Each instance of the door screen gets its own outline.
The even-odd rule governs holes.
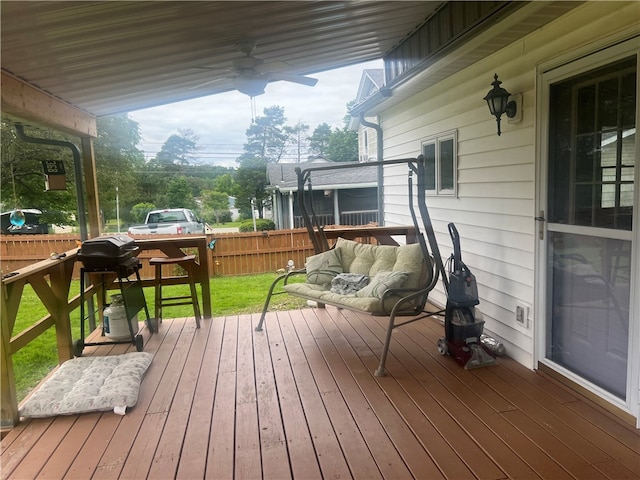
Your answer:
[[[550,91],[548,218],[547,300],[546,357],[622,399],[626,397],[631,264],[631,234],[633,213],[635,162],[636,59],[633,57],[552,85]]]

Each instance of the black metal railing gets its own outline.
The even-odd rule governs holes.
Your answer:
[[[339,216],[339,225],[346,226],[355,226],[366,225],[378,222],[378,210],[363,210],[361,211],[349,211],[341,212]],[[335,216],[332,214],[316,214],[317,221],[323,226],[334,225],[338,224],[335,220]],[[304,228],[305,226],[303,216],[294,216],[294,228]]]

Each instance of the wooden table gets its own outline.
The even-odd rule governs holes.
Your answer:
[[[169,257],[183,256],[186,253],[181,249],[190,248],[196,248],[198,258],[196,270],[196,282],[201,284],[203,309],[202,312],[203,318],[212,319],[211,288],[209,274],[207,244],[207,240],[205,236],[188,236],[166,238],[154,238],[152,235],[147,238],[137,238],[135,241],[141,250],[141,256],[144,256],[144,251],[150,251],[159,250]],[[163,284],[171,284],[186,283],[186,280],[179,277],[172,277],[167,279],[163,279]],[[151,286],[153,283],[153,279],[143,279],[143,286]]]
[[[355,226],[335,227],[331,226],[330,228],[324,228],[324,234],[328,240],[335,240],[340,237],[352,240],[359,238],[375,238],[379,244],[390,245],[399,245],[391,236],[404,236],[408,244],[417,242],[416,230],[414,226],[390,226],[386,227],[372,226]]]

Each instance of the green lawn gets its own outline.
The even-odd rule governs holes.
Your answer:
[[[244,276],[226,277],[215,277],[211,279],[213,317],[237,314],[261,312],[271,282],[277,277],[274,273]],[[55,329],[51,328],[32,342],[13,355],[14,371],[19,402],[32,389],[57,365],[57,357]],[[14,330],[14,334],[28,328],[35,321],[46,315],[46,310],[32,289],[27,284],[21,301]],[[270,310],[296,309],[306,305],[303,300],[287,295],[280,295],[273,298]],[[163,316],[174,318],[194,315],[192,306],[165,307]],[[189,285],[164,287],[163,293],[167,292],[171,296],[188,295]],[[71,313],[73,340],[80,338],[79,309]],[[146,289],[145,294],[150,315],[153,316],[154,302],[152,289]],[[71,296],[75,296],[79,290],[79,280],[71,284]],[[140,312],[140,320],[144,318],[144,312]],[[300,280],[305,278],[300,276]]]

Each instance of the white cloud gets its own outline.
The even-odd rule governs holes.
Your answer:
[[[252,108],[250,97],[235,91],[132,112],[128,115],[140,124],[142,136],[141,148],[145,153],[146,158],[153,158],[170,135],[177,133],[178,129],[191,128],[199,137],[201,161],[224,166],[237,166],[236,159],[241,153],[246,139],[245,133],[251,124]],[[319,124],[326,123],[333,127],[342,127],[347,103],[355,98],[363,70],[367,68],[382,68],[382,61],[375,61],[311,75],[319,80],[315,88],[287,82],[276,82],[268,85],[264,94],[254,98],[256,116],[262,116],[264,108],[276,105],[283,107],[288,126],[301,122],[310,126],[310,134]]]

